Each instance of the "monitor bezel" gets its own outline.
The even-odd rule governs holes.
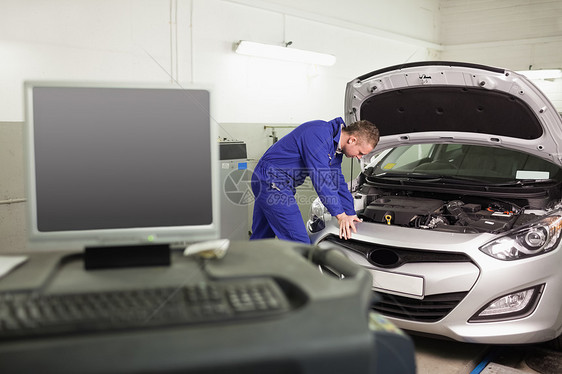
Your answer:
[[[190,84],[190,85],[142,83],[92,82],[84,81],[25,81],[24,86],[24,101],[25,119],[23,135],[26,190],[27,200],[26,216],[27,224],[27,243],[29,249],[46,249],[53,250],[82,249],[88,247],[127,246],[135,245],[168,244],[172,247],[177,246],[181,247],[190,243],[216,239],[220,237],[220,176],[217,164],[219,159],[218,128],[213,111],[212,89],[207,86]],[[43,232],[38,229],[37,214],[37,204],[35,170],[35,152],[33,104],[33,91],[35,87],[118,88],[188,90],[204,90],[209,92],[209,114],[210,136],[209,143],[211,160],[212,202],[212,223],[205,225],[153,227],[59,231]]]

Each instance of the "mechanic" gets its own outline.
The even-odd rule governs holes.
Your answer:
[[[379,131],[375,125],[363,119],[348,126],[339,117],[327,122],[319,120],[303,123],[270,147],[261,158],[253,173],[251,186],[255,197],[251,240],[276,237],[280,239],[307,243],[311,243],[308,235],[295,198],[295,188],[304,183],[306,177],[309,176],[318,195],[330,214],[338,218],[340,238],[348,239],[356,229],[355,223],[360,221],[354,209],[353,199],[341,170],[342,155],[359,159],[373,150],[379,139]]]

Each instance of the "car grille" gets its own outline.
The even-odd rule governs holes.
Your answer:
[[[459,253],[395,247],[386,246],[352,239],[348,240],[341,239],[335,235],[328,235],[323,240],[363,255],[368,262],[380,268],[395,268],[406,263],[435,262],[443,263],[452,262],[472,262],[471,258],[465,254]],[[435,322],[445,317],[465,297],[468,292],[460,292],[432,295],[426,295],[422,300],[385,293],[376,291],[377,300],[373,305],[373,309],[385,316],[420,322]]]
[[[376,300],[372,307],[374,310],[385,316],[419,322],[435,322],[443,318],[466,296],[467,292],[462,292],[432,295],[427,296],[420,300],[378,292]]]
[[[471,258],[464,254],[460,253],[414,249],[387,246],[351,239],[347,240],[341,239],[335,235],[328,235],[320,242],[330,242],[342,247],[360,254],[364,255],[367,261],[378,267],[385,268],[395,268],[407,263],[434,262],[472,262]]]

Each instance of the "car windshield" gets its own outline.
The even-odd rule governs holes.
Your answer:
[[[519,184],[531,181],[562,180],[562,169],[558,166],[541,158],[526,153],[513,150],[493,147],[457,144],[417,144],[397,147],[374,158],[367,170],[367,175],[374,176],[420,178],[420,179],[441,178],[456,179],[467,181],[501,184]]]

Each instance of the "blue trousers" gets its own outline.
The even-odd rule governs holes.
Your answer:
[[[300,211],[292,191],[288,189],[280,191],[274,188],[269,184],[252,178],[252,188],[255,197],[252,228],[252,234],[249,240],[271,238],[276,237],[280,239],[305,243],[310,244],[310,240],[307,233]]]

